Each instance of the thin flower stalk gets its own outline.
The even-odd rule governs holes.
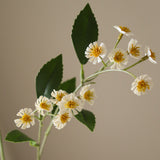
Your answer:
[[[85,81],[86,81],[91,78],[97,75],[102,74],[108,72],[116,71],[117,72],[122,72],[126,73],[130,75],[134,78],[136,78],[136,76],[130,72],[124,70],[116,69],[110,69],[102,71],[101,71],[91,75],[88,77],[87,77]]]
[[[53,124],[52,119],[53,121],[53,117],[52,117],[49,125],[45,132],[44,137],[41,144],[40,151],[40,157],[42,155],[45,144],[48,136],[52,128]],[[58,106],[57,108],[53,116],[55,116],[58,112]]]
[[[51,130],[53,125],[52,120],[54,118],[52,118],[50,123],[44,135],[44,137],[42,141],[42,143],[40,149],[40,157],[42,155],[44,147],[45,144],[48,136]]]
[[[128,67],[127,67],[122,70],[127,70],[131,68],[144,61],[148,59],[148,56],[145,56],[140,59],[140,60],[133,64]]]
[[[136,76],[130,72],[126,71],[129,69],[142,62],[146,60],[147,59],[149,58],[147,56],[143,56],[145,57],[141,57],[143,58],[137,62],[126,68],[121,70],[122,69],[113,69],[103,70],[101,69],[93,74],[92,74],[85,79],[84,82],[85,83],[89,82],[95,79],[98,75],[106,72],[117,71],[126,73],[130,75],[134,78],[136,78]],[[75,93],[77,93],[79,90],[83,85],[81,83],[76,89],[74,92]],[[112,62],[111,65],[113,64]]]
[[[37,148],[37,160],[40,160],[40,146],[41,137],[42,123],[43,123],[41,119],[39,122],[38,138],[38,141],[37,142],[39,145]]]
[[[132,74],[132,73],[125,70],[115,69],[110,69],[106,70],[100,71],[89,76],[84,80],[84,84],[85,83],[89,80],[93,78],[96,78],[94,77],[104,73],[109,72],[115,71],[114,72],[116,71],[117,72],[122,72],[127,74],[131,76],[135,79],[136,77],[136,75]],[[81,83],[76,89],[74,92],[75,93],[77,93],[82,86]]]
[[[116,49],[119,43],[123,36],[123,35],[124,34],[120,33],[117,40],[115,45],[114,48],[115,49]]]
[[[106,63],[104,62],[102,57],[100,56],[99,56],[105,68],[107,67]]]
[[[122,70],[126,70],[125,71],[131,68],[144,61],[148,59],[148,56],[145,56],[140,59],[140,60],[133,64],[128,67],[127,67]],[[95,74],[95,77],[89,78],[87,76],[87,80],[86,78],[85,82],[89,82],[95,79],[99,74]],[[103,67],[105,66],[101,67],[99,71],[98,71],[94,73],[98,73],[104,70],[105,68]],[[110,63],[111,64],[106,66],[109,67],[114,63]],[[106,62],[109,63],[109,60]],[[79,87],[80,89],[80,86]]]

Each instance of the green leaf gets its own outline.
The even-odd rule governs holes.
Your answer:
[[[8,141],[15,143],[24,142],[28,142],[26,141],[30,142],[31,145],[32,143],[32,146],[38,146],[38,145],[35,140],[34,140],[23,133],[18,130],[14,130],[10,132],[9,132],[6,137],[5,140]]]
[[[95,119],[95,115],[91,112],[87,110],[84,110],[84,109],[76,115],[75,116],[77,119],[78,120],[85,125],[93,132],[95,127],[95,122],[96,124]]]
[[[52,114],[54,114],[58,107],[58,106],[54,104],[52,112]],[[58,111],[59,113],[59,108]]]
[[[65,90],[67,93],[71,93],[75,90],[76,86],[76,78],[75,77],[62,83],[59,87],[59,89]]]
[[[30,146],[37,147],[40,145],[38,144],[34,141],[31,141],[29,142]]]
[[[85,56],[85,51],[89,44],[93,42],[98,40],[98,25],[89,4],[87,4],[83,10],[80,13],[77,17],[74,23],[71,37],[72,37],[73,44],[77,55],[79,60],[81,64],[86,64],[88,60]]]
[[[60,55],[58,56],[47,63],[41,68],[39,73],[38,74],[36,78],[36,85],[37,97],[43,95],[49,98],[51,97],[51,93],[53,89],[55,89],[57,90],[61,82],[63,74],[63,68],[62,59],[62,55]]]

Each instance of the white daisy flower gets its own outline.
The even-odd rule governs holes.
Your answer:
[[[34,117],[34,113],[33,113],[31,108],[23,108],[25,109],[21,109],[17,114],[17,116],[19,116],[22,118],[16,119],[14,121],[17,127],[21,127],[21,129],[31,128],[30,127],[31,124],[33,126],[35,123]]]
[[[140,56],[140,47],[141,46],[137,45],[138,41],[134,39],[131,39],[128,44],[128,52],[132,57],[137,58]]]
[[[114,68],[119,69],[123,69],[125,64],[126,66],[128,62],[128,57],[127,52],[126,52],[123,50],[119,48],[115,48],[117,49],[113,49],[109,54],[108,57],[111,62],[115,62],[114,63],[111,67],[111,69],[116,69]]]
[[[51,100],[44,96],[40,96],[37,100],[35,104],[35,106],[38,111],[41,115],[44,115],[44,111],[49,112],[51,112],[53,108],[53,105]]]
[[[85,56],[90,59],[88,60],[94,64],[99,63],[103,60],[101,59],[104,58],[107,52],[106,48],[104,44],[105,43],[100,43],[100,44],[99,46],[97,42],[92,42],[94,43],[90,43],[85,52]]]
[[[57,103],[60,102],[65,95],[67,95],[67,92],[62,90],[56,91],[57,90],[53,90],[51,94],[51,96],[55,98],[54,100],[53,98],[52,102],[55,104],[59,104]]]
[[[130,36],[134,34],[130,32],[132,31],[127,27],[123,26],[118,26],[117,25],[113,26],[113,27],[118,30],[121,34],[123,34],[127,36]]]
[[[147,53],[144,54],[147,55],[149,59],[149,61],[155,64],[157,63],[156,60],[156,55],[148,46],[146,50],[147,50]]]
[[[147,74],[143,75],[142,75],[136,78],[132,84],[131,89],[135,94],[139,96],[144,94],[148,91],[146,90],[150,90],[151,89],[153,85],[152,80],[151,76],[150,78]]]
[[[55,128],[60,129],[62,129],[67,123],[68,122],[71,120],[72,114],[68,109],[68,111],[66,110],[61,110],[53,119],[53,121],[52,121],[55,127]]]
[[[60,108],[60,110],[66,110],[73,111],[74,115],[75,113],[76,115],[78,110],[80,113],[81,109],[82,111],[83,105],[80,99],[75,96],[76,95],[72,93],[70,94],[69,94],[63,97],[62,99],[58,104]]]
[[[80,92],[80,96],[82,100],[86,101],[91,105],[95,104],[94,103],[95,94],[95,90],[92,88],[93,89],[89,89],[91,85],[87,85],[83,87],[82,88]]]

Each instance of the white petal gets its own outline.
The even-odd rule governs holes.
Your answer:
[[[27,124],[25,123],[24,123],[21,128],[22,129],[26,129],[27,128]]]
[[[19,119],[18,119],[14,120],[14,121],[17,127],[20,127],[22,125],[22,121]]]

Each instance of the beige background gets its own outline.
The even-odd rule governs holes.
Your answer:
[[[86,1],[70,0],[0,0],[0,75],[0,94],[1,98],[0,113],[0,128],[4,136],[10,131],[16,127],[13,121],[16,117],[16,113],[22,108],[27,107],[33,107],[36,100],[35,83],[35,78],[41,66],[49,60],[61,53],[63,54],[64,72],[64,81],[75,76],[79,79],[79,71],[80,65],[75,54],[70,36],[74,19],[82,8],[89,2],[96,17],[99,27],[99,41],[103,41],[110,52],[119,33],[113,29],[113,25],[126,25],[130,27],[136,38],[142,46],[149,45],[155,52],[160,53],[159,36],[160,38],[160,20],[159,22],[160,12],[159,8],[160,4],[159,0],[131,0],[90,0]],[[67,160],[95,160],[99,159],[116,160],[160,160],[160,104],[159,100],[160,86],[159,64],[153,65],[148,61],[130,70],[139,75],[145,73],[149,74],[153,78],[154,84],[154,88],[147,95],[139,97],[135,95],[130,91],[130,87],[133,80],[131,77],[122,73],[108,73],[98,78],[95,88],[96,89],[97,99],[93,107],[84,106],[95,113],[97,121],[95,131],[92,133],[84,126],[74,119],[62,130],[58,131],[53,127],[52,131],[47,142],[47,145],[44,151],[43,160],[52,160],[50,159]],[[35,148],[29,147],[28,143],[16,144],[5,142],[5,148],[6,160],[35,160]],[[37,125],[23,132],[36,139],[38,123]],[[85,67],[87,75],[95,71],[100,65],[94,66],[89,63]],[[129,38],[125,37],[119,46],[126,49]]]

